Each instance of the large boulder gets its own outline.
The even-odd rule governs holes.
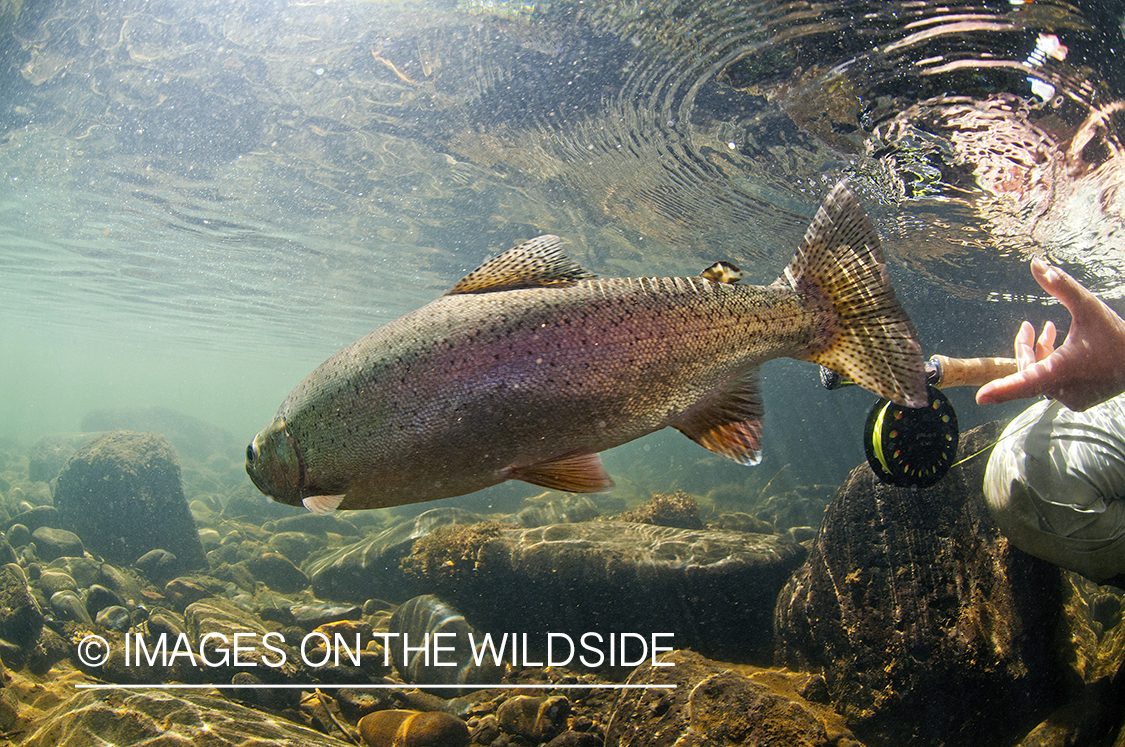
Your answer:
[[[986,745],[1012,743],[1062,702],[1064,675],[1053,639],[1062,613],[1061,570],[1019,551],[1001,534],[988,512],[981,489],[987,452],[955,468],[936,486],[919,490],[882,485],[866,464],[853,470],[828,509],[807,561],[780,594],[775,618],[780,662],[790,667],[822,671],[831,696],[858,736],[870,745]],[[1002,426],[991,423],[963,436],[959,459],[986,449],[997,439]]]
[[[206,565],[203,548],[183,492],[178,461],[170,443],[157,434],[116,431],[104,435],[80,447],[59,474],[54,500],[61,526],[79,535],[87,549],[114,563],[130,564],[149,551],[160,548],[173,553],[184,568],[200,568]]]
[[[766,661],[772,654],[771,622],[776,595],[806,555],[803,547],[776,535],[686,529],[617,521],[589,521],[524,529],[493,523],[443,527],[414,543],[411,555],[401,562],[409,578],[458,607],[478,629],[495,632],[518,631],[541,645],[551,633],[561,633],[578,642],[584,633],[614,634],[625,631],[642,635],[670,633],[659,645],[694,649],[708,655],[735,660]]]
[[[470,524],[480,522],[484,517],[478,514],[454,507],[443,507],[428,510],[417,516],[355,543],[314,556],[306,562],[303,569],[310,578],[314,594],[319,598],[337,601],[361,603],[370,598],[379,598],[394,602],[402,602],[424,592],[424,588],[405,578],[400,565],[403,558],[410,553],[414,543],[418,538],[426,536],[438,527],[453,524]],[[288,530],[292,524],[277,527]]]

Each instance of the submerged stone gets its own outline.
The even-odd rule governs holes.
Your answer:
[[[36,555],[40,560],[45,562],[54,560],[61,557],[82,557],[85,551],[82,541],[78,535],[70,531],[48,527],[41,527],[32,532],[32,542],[35,547]]]
[[[305,564],[305,571],[311,580],[312,588],[318,598],[336,601],[360,603],[372,597],[383,598],[392,601],[403,601],[422,592],[422,588],[404,578],[400,566],[402,559],[409,553],[416,539],[427,535],[437,527],[452,524],[469,524],[481,521],[483,516],[458,508],[438,508],[429,510],[412,519],[403,522],[374,536],[311,559]]]
[[[656,666],[650,663],[637,667],[628,680],[629,684],[676,685],[675,689],[639,689],[622,691],[613,709],[607,731],[606,744],[618,744],[622,747],[723,747],[739,745],[758,745],[774,747],[827,747],[831,745],[858,745],[837,714],[800,696],[783,673],[751,669],[747,674],[727,664],[712,661],[691,651],[674,651],[660,657]]]
[[[38,637],[43,625],[43,614],[33,595],[24,572],[19,565],[10,563],[0,567],[0,638],[22,646],[33,641]]]
[[[767,660],[772,654],[772,613],[777,594],[806,553],[802,547],[782,537],[709,530],[695,530],[613,521],[595,521],[522,529],[493,524],[445,528],[416,543],[412,554],[402,564],[419,585],[452,602],[485,631],[519,631],[542,643],[548,632],[565,633],[576,641],[586,632],[598,632],[604,636],[621,631],[674,634],[660,645],[692,648],[707,654],[732,659]]]
[[[391,634],[387,640],[393,665],[405,681],[415,684],[452,685],[488,684],[500,682],[504,670],[486,658],[478,667],[474,662],[471,643],[476,640],[479,646],[482,637],[457,610],[432,595],[422,595],[409,600],[398,607],[390,619],[388,630]],[[442,639],[449,650],[444,652],[440,662],[422,642]]]
[[[1008,742],[1029,729],[1060,703],[1063,672],[1053,649],[1061,607],[1061,570],[1015,549],[999,531],[988,512],[981,489],[987,457],[985,453],[952,470],[942,481],[927,489],[895,488],[879,483],[866,463],[853,471],[829,507],[806,562],[780,594],[776,616],[780,662],[795,668],[822,670],[831,697],[860,737],[873,743],[922,745],[990,745]],[[987,448],[1001,432],[998,423],[975,429],[962,437],[958,459]]]
[[[193,745],[197,747],[245,747],[271,745],[290,747],[355,747],[348,743],[280,718],[215,697],[157,691],[96,690],[82,691],[60,704],[42,719],[38,728],[21,743],[24,747],[91,747],[95,745]]]
[[[206,562],[196,527],[183,493],[179,465],[171,445],[156,434],[116,431],[100,437],[80,448],[59,474],[55,495],[55,504],[63,527],[78,534],[92,551],[115,563],[130,564],[152,549],[164,549],[176,555],[184,568],[205,567]]]
[[[464,722],[453,716],[440,712],[421,712],[405,710],[383,710],[371,713],[361,718],[358,727],[360,735],[367,747],[464,747],[469,744],[470,733]]]

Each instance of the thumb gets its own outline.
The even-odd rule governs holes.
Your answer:
[[[1092,295],[1088,290],[1066,272],[1038,257],[1032,261],[1031,267],[1032,273],[1041,287],[1062,303],[1073,316],[1087,296]]]

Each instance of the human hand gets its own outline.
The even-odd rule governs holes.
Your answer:
[[[1031,264],[1032,274],[1041,286],[1064,305],[1072,315],[1072,324],[1063,345],[1055,349],[1056,330],[1053,323],[1047,322],[1037,341],[1033,325],[1024,321],[1015,339],[1015,356],[1020,370],[1016,373],[990,382],[977,391],[977,404],[995,403],[1046,394],[1075,411],[1082,411],[1125,391],[1125,321],[1087,289],[1062,270],[1037,257]]]

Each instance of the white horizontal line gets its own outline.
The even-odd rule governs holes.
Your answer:
[[[262,689],[337,689],[341,688],[362,689],[554,689],[676,689],[678,685],[670,684],[479,684],[475,683],[467,684],[322,684],[144,684],[119,684],[79,683],[74,686],[79,689]]]

